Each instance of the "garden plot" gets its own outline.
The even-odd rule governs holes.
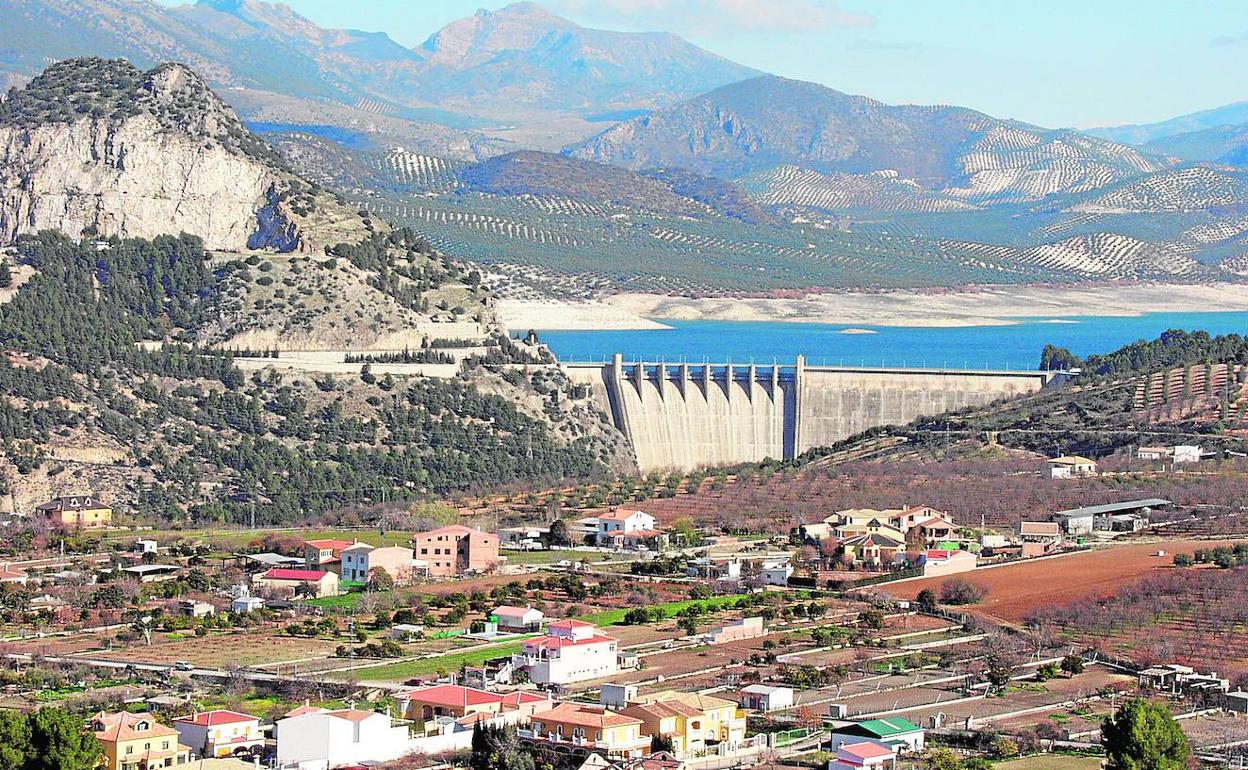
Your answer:
[[[905,707],[902,715],[914,722],[926,724],[931,717],[943,713],[949,726],[957,726],[968,718],[979,721],[1009,718],[1017,712],[1033,709],[1042,710],[1072,701],[1093,696],[1105,688],[1114,687],[1126,689],[1135,687],[1135,678],[1112,672],[1100,667],[1094,667],[1073,678],[1052,679],[1044,683],[1022,682],[1012,684],[1005,696],[977,697],[969,700],[936,702],[915,708]],[[876,700],[878,706],[883,700]],[[890,708],[886,704],[883,710]]]

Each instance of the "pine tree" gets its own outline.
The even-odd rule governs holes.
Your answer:
[[[9,288],[13,282],[13,276],[7,259],[0,258],[0,288]]]

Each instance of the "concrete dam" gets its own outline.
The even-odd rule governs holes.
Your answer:
[[[618,353],[610,363],[563,363],[570,380],[589,386],[594,399],[633,446],[641,471],[682,470],[763,460],[792,458],[813,447],[826,446],[875,426],[908,423],[912,420],[1041,390],[1061,374],[1054,372],[808,366],[800,355],[794,365],[678,364],[624,362]]]

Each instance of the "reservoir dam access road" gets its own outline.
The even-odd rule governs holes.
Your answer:
[[[808,449],[831,444],[872,427],[905,424],[915,419],[1039,391],[1065,377],[1059,372],[809,366],[802,355],[791,365],[676,364],[625,362],[618,353],[609,363],[562,363],[571,381],[589,386],[596,401],[631,444],[641,471],[681,470],[796,457]]]

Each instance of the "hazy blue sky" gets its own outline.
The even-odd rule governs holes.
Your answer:
[[[671,31],[721,55],[764,71],[812,81],[889,102],[957,104],[1048,126],[1092,126],[1131,122],[1149,122],[1248,98],[1248,90],[1240,86],[1248,57],[1248,3],[1241,0],[606,0],[549,0],[544,7],[586,25],[612,29]],[[286,0],[291,6],[322,26],[384,31],[403,44],[415,46],[438,28],[481,7],[495,9],[508,3],[496,0]]]

